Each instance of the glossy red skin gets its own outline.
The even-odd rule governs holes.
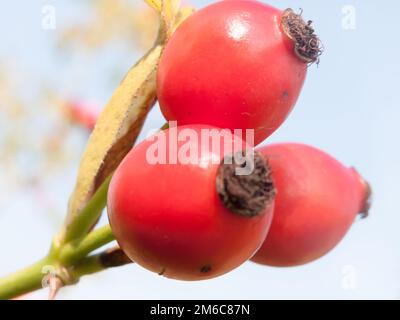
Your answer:
[[[171,121],[178,121],[178,125],[202,123],[230,129],[255,129],[255,144],[259,143],[269,136],[284,122],[297,100],[306,77],[307,65],[295,55],[293,42],[283,33],[280,23],[282,11],[256,1],[223,1],[211,5],[195,13],[180,26],[169,41],[162,56],[159,68],[157,85],[159,102],[164,116]]]
[[[367,185],[354,169],[346,167],[327,154],[317,149],[305,145],[288,143],[271,145],[257,150],[267,158],[272,169],[273,178],[277,191],[277,196],[275,202],[274,218],[268,235],[264,243],[252,260],[260,264],[285,267],[301,265],[315,260],[323,256],[336,246],[346,234],[357,216],[362,210],[367,194]]]
[[[146,159],[146,150],[152,142],[144,141],[130,152],[116,172],[111,182],[108,200],[109,219],[116,238],[123,249],[133,261],[154,272],[161,273],[167,277],[182,280],[201,280],[216,277],[232,270],[251,258],[264,240],[272,219],[273,204],[258,216],[250,218],[233,213],[225,208],[217,195],[215,182],[218,165],[209,163],[203,166],[188,164],[149,165]],[[224,154],[223,150],[219,153],[207,153],[204,159],[214,156],[219,161]],[[201,126],[191,126],[197,133]],[[212,268],[207,272],[203,272],[207,267]],[[178,132],[186,128],[181,126]]]

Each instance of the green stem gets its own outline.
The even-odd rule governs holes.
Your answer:
[[[14,298],[29,292],[42,288],[42,281],[46,274],[45,266],[51,266],[56,271],[61,265],[68,268],[75,264],[79,265],[79,269],[72,276],[75,280],[79,274],[90,274],[105,269],[104,265],[101,269],[99,265],[95,267],[93,257],[85,258],[89,254],[95,250],[114,240],[110,226],[106,225],[88,234],[80,243],[64,245],[56,256],[52,250],[47,257],[39,261],[31,266],[19,271],[4,278],[0,278],[0,300]]]
[[[105,226],[93,231],[80,241],[73,242],[65,245],[62,249],[59,258],[60,262],[65,266],[69,266],[86,257],[90,253],[99,248],[115,240],[110,225]]]
[[[42,286],[42,280],[45,275],[43,268],[48,265],[52,265],[52,261],[47,257],[26,268],[8,276],[0,279],[0,300],[11,299],[32,291],[39,290]]]
[[[26,293],[34,291],[42,287],[42,281],[44,277],[43,268],[49,265],[62,265],[70,269],[72,278],[77,279],[84,275],[95,273],[111,267],[103,265],[101,260],[99,260],[102,255],[86,256],[95,250],[115,240],[111,230],[110,226],[106,226],[89,233],[90,229],[96,224],[100,216],[106,205],[108,188],[111,179],[111,175],[100,187],[83,210],[81,214],[64,229],[61,237],[56,237],[62,241],[57,241],[53,249],[47,257],[24,269],[4,278],[0,278],[0,299],[8,299],[16,297]],[[161,130],[168,128],[167,123]]]
[[[107,194],[109,186],[111,179],[111,174],[103,183],[96,192],[86,206],[82,211],[71,223],[67,223],[63,234],[61,242],[65,243],[73,241],[85,236],[93,227],[97,222],[102,212],[106,206],[107,200]]]

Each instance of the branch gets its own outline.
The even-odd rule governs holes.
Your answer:
[[[127,264],[133,263],[125,254],[119,247],[116,247],[99,254],[87,257],[70,269],[71,276],[75,279],[79,279],[83,276],[89,275],[103,271],[107,269],[123,266]]]
[[[95,250],[115,240],[115,239],[110,226],[106,225],[88,234],[83,240],[70,243],[64,246],[61,251],[59,258],[59,260],[64,266],[69,266],[75,263],[84,258],[89,254]]]
[[[70,200],[68,214],[62,230],[55,238],[51,249],[47,257],[28,267],[5,278],[0,278],[0,300],[13,298],[49,285],[54,285],[49,295],[53,298],[60,286],[76,283],[82,276],[98,272],[109,268],[121,266],[131,262],[125,254],[118,248],[106,251],[98,255],[86,256],[95,250],[114,240],[110,227],[106,226],[90,232],[97,222],[106,205],[107,193],[112,174],[134,143],[142,127],[147,114],[156,101],[155,82],[158,63],[164,46],[170,35],[180,23],[193,13],[194,9],[189,7],[183,8],[177,13],[179,0],[166,0],[165,5],[160,5],[161,29],[156,43],[152,50],[139,61],[130,71],[114,94],[110,102],[102,114],[91,137],[80,167],[76,187]],[[149,3],[158,3],[158,0],[145,0]]]
[[[44,258],[36,263],[7,277],[0,279],[0,300],[4,300],[14,298],[29,292],[37,290],[42,288],[42,281],[45,275],[43,272],[45,267],[52,264],[48,258]]]
[[[89,232],[92,227],[96,224],[103,211],[106,206],[108,189],[111,179],[111,174],[102,184],[79,215],[76,216],[69,226],[68,231],[64,229],[60,237],[66,242],[78,239]]]
[[[89,254],[95,250],[114,240],[110,226],[105,226],[92,232],[77,244],[68,244],[63,247],[60,253],[52,251],[47,257],[39,261],[31,266],[6,277],[0,279],[0,300],[15,298],[23,294],[40,289],[48,285],[47,280],[51,280],[57,278],[61,280],[64,285],[76,283],[81,275],[89,274],[115,266],[121,265],[122,261],[126,264],[128,258],[118,251],[107,251],[100,255],[84,258]],[[74,271],[70,275],[70,270]]]

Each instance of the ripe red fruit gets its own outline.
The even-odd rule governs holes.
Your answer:
[[[202,123],[230,129],[255,129],[255,143],[258,144],[274,132],[284,121],[297,101],[307,73],[307,64],[317,60],[320,53],[319,41],[310,25],[305,23],[302,18],[291,10],[282,11],[256,1],[223,1],[211,5],[193,14],[178,28],[166,46],[159,65],[157,91],[162,112],[168,121],[177,121],[179,125]]]
[[[301,265],[317,259],[324,255],[336,246],[346,234],[359,212],[366,214],[369,208],[369,199],[371,191],[367,182],[361,178],[355,169],[346,167],[324,152],[306,145],[289,143],[271,145],[260,149],[259,152],[267,158],[272,170],[272,177],[277,190],[275,205],[274,218],[268,235],[264,243],[252,260],[258,263],[274,266],[292,266]]]
[[[199,280],[211,278],[224,274],[239,266],[253,255],[265,239],[272,218],[274,191],[270,178],[268,166],[260,155],[254,157],[255,169],[251,175],[243,176],[234,175],[238,165],[221,164],[221,159],[244,148],[244,141],[225,130],[199,125],[174,128],[180,140],[174,138],[175,133],[170,129],[155,136],[156,143],[165,147],[168,159],[167,164],[151,164],[149,156],[153,154],[159,156],[163,154],[162,148],[155,152],[154,141],[146,140],[133,149],[124,160],[114,175],[110,187],[108,198],[108,211],[110,223],[117,240],[124,251],[133,261],[150,270],[168,277],[183,280]],[[212,129],[219,135],[235,141],[233,148],[222,142],[216,144],[220,148],[206,147],[208,139],[200,138],[202,132]],[[170,163],[174,157],[170,152],[175,153],[179,149],[179,158],[188,151],[190,145],[191,162],[183,163],[182,157],[175,165]]]

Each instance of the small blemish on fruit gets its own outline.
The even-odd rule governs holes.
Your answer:
[[[284,91],[282,95],[282,99],[285,100],[287,100],[289,97],[289,93],[286,91]]]
[[[164,267],[158,275],[161,276],[163,276],[165,274],[166,268]]]
[[[210,272],[212,268],[211,265],[205,265],[201,267],[200,272],[202,273],[206,273]]]

